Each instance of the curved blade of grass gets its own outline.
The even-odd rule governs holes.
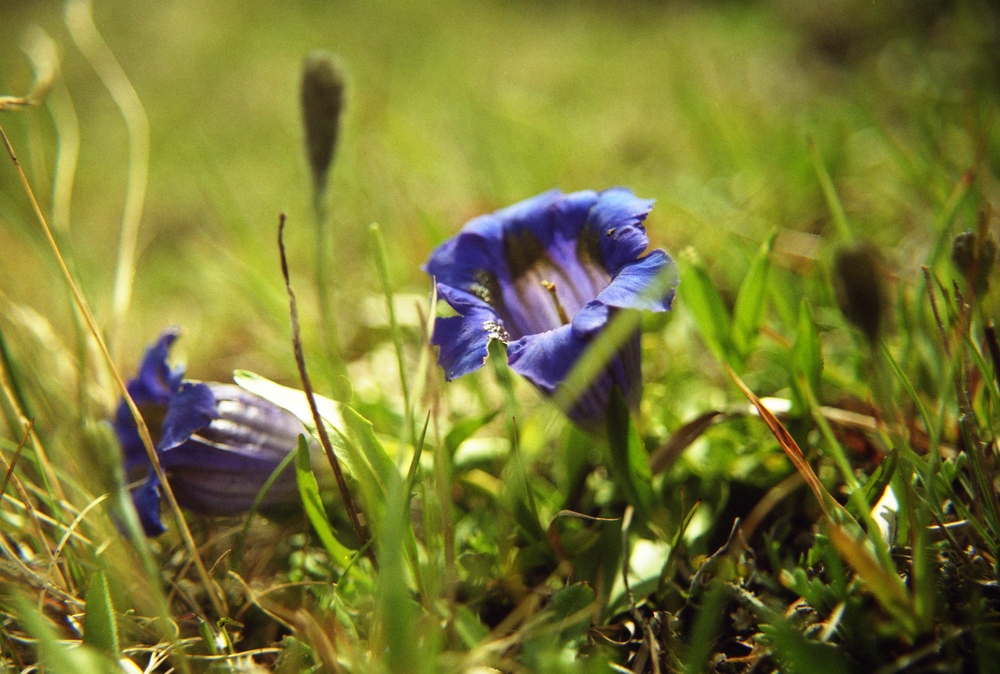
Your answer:
[[[836,507],[843,509],[832,497],[823,485],[805,458],[801,450],[794,439],[773,414],[747,386],[733,370],[726,365],[726,369],[737,386],[756,408],[760,416],[765,422],[796,469],[802,476],[816,498],[825,515],[829,516],[831,508]],[[844,515],[852,522],[852,517],[844,510]]]
[[[808,148],[819,182],[838,233],[843,242],[849,242],[853,240],[854,236],[848,223],[845,212],[829,173],[824,164],[814,139],[808,138]]]
[[[397,361],[399,378],[403,395],[404,411],[406,418],[406,427],[410,436],[410,442],[415,445],[417,441],[406,371],[402,339],[395,312],[391,280],[389,274],[388,255],[384,238],[378,223],[372,223],[369,228],[372,237],[375,250],[375,259],[386,302],[391,334]]]
[[[277,479],[297,456],[297,452],[289,452],[272,472],[258,493],[246,518],[243,529],[237,539],[233,549],[233,558],[239,561],[242,561],[242,553],[249,530],[251,524],[264,499]]]

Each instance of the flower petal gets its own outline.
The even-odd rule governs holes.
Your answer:
[[[504,258],[504,237],[508,228],[513,224],[523,227],[528,223],[532,223],[542,214],[548,213],[549,207],[562,195],[558,190],[552,190],[495,212],[477,217],[469,221],[456,236],[449,239],[435,249],[423,267],[424,271],[435,278],[439,283],[467,291],[474,284],[479,282],[478,275],[482,270],[495,274],[507,267]]]
[[[571,326],[564,326],[556,330],[526,337],[511,343],[508,347],[509,366],[530,381],[547,395],[553,395],[590,344],[590,339],[579,335]],[[625,342],[619,352],[574,403],[566,415],[582,427],[595,430],[603,425],[612,388],[617,386],[630,407],[637,407],[641,390],[641,373],[639,333],[637,332]]]
[[[492,311],[490,305],[478,297],[472,294],[452,287],[444,284],[438,283],[437,288],[439,296],[447,302],[454,310],[460,314],[464,314],[473,309],[478,309]]]
[[[456,236],[449,239],[435,249],[423,267],[424,271],[435,278],[439,283],[466,291],[476,284],[481,283],[480,276],[482,272],[509,278],[505,238],[512,232],[530,231],[543,247],[551,238],[551,227],[552,207],[563,196],[559,190],[554,189],[495,212],[477,217],[469,221]]]
[[[631,191],[625,188],[611,188],[600,193],[598,201],[591,210],[587,225],[598,238],[604,268],[614,277],[627,263],[635,261],[648,247],[649,241],[642,223],[652,208],[654,201],[636,197]]]
[[[492,311],[479,308],[471,308],[465,316],[439,318],[435,320],[432,344],[440,347],[438,362],[444,370],[446,379],[450,381],[480,368],[484,363],[488,353],[489,340],[500,339],[506,342],[506,334],[502,325],[497,321],[496,316]]]
[[[564,195],[561,199],[552,206],[552,226],[560,237],[568,241],[575,241],[579,237],[581,230],[586,223],[591,210],[599,198],[599,194],[591,190],[585,190]]]
[[[196,437],[202,442],[248,458],[258,458],[270,464],[268,474],[292,451],[297,447],[299,435],[306,434],[306,429],[296,416],[261,397],[232,384],[207,383],[215,399],[215,409],[218,415],[208,426],[197,431]]]
[[[148,477],[142,484],[132,490],[131,496],[145,534],[150,537],[155,537],[165,532],[166,528],[161,521],[160,510],[161,506],[159,484],[155,474],[150,470]]]
[[[178,433],[179,444],[162,447],[161,460],[180,505],[207,515],[227,516],[247,512],[269,476],[297,445],[299,436],[307,431],[296,417],[266,400],[234,385],[186,382],[174,400],[187,397],[171,409],[184,411],[180,422],[170,427],[170,433]],[[299,499],[294,470],[289,466],[271,487],[263,502],[264,506],[297,503]],[[208,425],[201,425],[208,418]]]
[[[511,368],[529,380],[547,394],[551,395],[562,382],[576,361],[586,348],[588,341],[575,335],[571,325],[566,325],[554,330],[520,338],[508,345],[508,361]]]
[[[577,337],[591,336],[606,325],[610,317],[610,308],[602,302],[598,301],[593,301],[584,307],[574,318],[572,322],[572,328]]]
[[[645,257],[633,263],[625,265],[606,288],[597,296],[597,301],[616,308],[627,308],[661,312],[670,310],[678,280],[676,266],[671,258],[662,249],[655,249]],[[648,290],[661,273],[670,274],[669,278],[660,282],[665,292],[655,295],[650,295]],[[669,267],[670,271],[664,272]]]
[[[162,332],[156,344],[148,348],[136,376],[128,382],[127,387],[129,394],[145,416],[159,407],[165,408],[174,392],[180,387],[184,372],[183,365],[172,369],[167,363],[170,348],[179,335],[179,329],[171,328]],[[126,403],[122,400],[119,405],[112,425],[124,454],[125,471],[128,476],[148,466],[148,458],[134,419]]]
[[[198,435],[190,440],[164,454],[164,464],[171,486],[180,505],[202,514],[214,516],[229,516],[245,513],[250,510],[260,490],[280,461],[271,456],[249,454],[202,441]],[[289,465],[271,487],[261,505],[268,506],[283,504],[295,505],[300,500],[294,469]],[[290,445],[285,452],[293,450],[296,445]]]
[[[206,427],[219,416],[215,406],[215,398],[210,387],[202,382],[185,381],[177,392],[171,399],[163,422],[161,439],[157,447],[158,452],[165,452],[185,442],[194,433]]]

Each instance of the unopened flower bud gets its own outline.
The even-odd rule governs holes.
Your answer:
[[[997,241],[984,226],[979,229],[984,235],[981,240],[977,233],[970,230],[957,235],[953,241],[951,256],[952,262],[958,270],[967,280],[977,295],[984,293],[989,288],[989,278],[995,265],[998,249]]]
[[[861,244],[838,252],[835,262],[835,283],[838,303],[845,318],[862,331],[870,342],[874,342],[879,335],[887,305],[883,279],[882,264],[876,251],[870,244]]]
[[[334,157],[339,131],[340,118],[344,103],[345,82],[342,70],[330,55],[322,52],[316,52],[307,56],[304,62],[300,96],[305,134],[306,150],[312,173],[315,197],[318,201],[325,191],[327,174]]]
[[[265,483],[286,457],[297,448],[299,435],[308,432],[295,416],[265,399],[231,384],[185,380],[183,367],[172,368],[167,363],[170,348],[178,335],[177,330],[167,330],[146,353],[136,377],[128,383],[129,394],[142,410],[156,443],[155,450],[179,504],[201,514],[212,516],[233,516],[249,512]],[[166,531],[160,517],[161,483],[151,465],[128,407],[121,401],[113,426],[123,450],[125,469],[131,481],[146,477],[132,492],[132,500],[147,535],[154,536]],[[288,467],[274,481],[261,504],[265,510],[274,511],[299,507],[300,499],[294,470]]]

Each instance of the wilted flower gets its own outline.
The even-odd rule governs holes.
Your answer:
[[[183,380],[183,367],[171,368],[166,361],[170,348],[177,336],[177,331],[168,330],[147,350],[137,376],[128,383],[128,390],[149,425],[158,456],[179,504],[196,512],[216,516],[230,516],[248,512],[262,486],[281,461],[297,447],[298,437],[307,431],[295,416],[261,397],[229,384]],[[113,426],[123,450],[126,473],[131,480],[146,478],[131,494],[146,534],[154,537],[165,530],[160,518],[160,483],[150,464],[129,409],[122,400],[119,406]],[[263,508],[297,504],[299,499],[294,470],[289,468],[281,474],[271,487],[262,503]]]
[[[484,364],[490,340],[498,339],[507,345],[509,365],[547,395],[554,394],[585,349],[618,309],[634,309],[661,312],[670,309],[677,281],[671,258],[659,248],[640,258],[649,244],[643,223],[654,202],[636,197],[626,188],[614,188],[599,192],[585,191],[565,195],[555,189],[486,216],[477,217],[432,253],[424,268],[436,280],[439,295],[461,315],[436,320],[432,342],[440,347],[439,360],[449,381],[480,368]],[[636,406],[641,392],[639,336],[637,331],[568,413],[571,418],[584,427],[595,428],[604,421],[612,387],[617,386],[630,406]],[[660,292],[650,292],[653,281],[663,284]]]

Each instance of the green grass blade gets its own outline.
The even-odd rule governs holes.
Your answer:
[[[771,265],[770,256],[777,233],[776,229],[765,239],[751,263],[749,270],[740,287],[733,310],[732,331],[732,338],[734,346],[744,360],[748,358],[765,317],[768,294],[768,278]]]
[[[818,179],[839,236],[844,243],[852,241],[854,236],[848,223],[844,209],[830,175],[825,166],[815,142],[809,138],[808,147]]]
[[[391,334],[397,360],[398,372],[402,390],[406,420],[411,442],[416,443],[416,431],[412,414],[402,338],[395,312],[393,297],[393,290],[389,273],[388,255],[384,239],[378,224],[372,223],[370,229],[375,249],[375,259],[386,302]]]
[[[720,294],[702,261],[693,249],[687,249],[677,258],[681,282],[678,289],[679,298],[683,307],[691,313],[700,334],[708,347],[720,362],[728,363],[736,369],[741,371],[743,364],[742,359],[738,356],[732,341],[730,315]]]
[[[271,473],[258,493],[247,516],[242,530],[234,546],[233,558],[237,560],[242,560],[242,552],[251,524],[263,501],[275,482],[288,467],[291,462],[296,459],[297,452],[292,451],[286,456]]]
[[[352,552],[336,540],[323,506],[318,484],[312,470],[308,445],[304,435],[300,435],[295,461],[296,477],[304,509],[308,518],[321,542],[336,564],[345,569],[351,564]]]
[[[651,472],[649,466],[648,457],[632,421],[630,411],[620,393],[616,387],[612,392],[609,406],[607,424],[611,472],[615,483],[622,492],[628,502],[634,506],[638,515],[643,519],[648,518],[653,500],[653,494],[651,486]]]

